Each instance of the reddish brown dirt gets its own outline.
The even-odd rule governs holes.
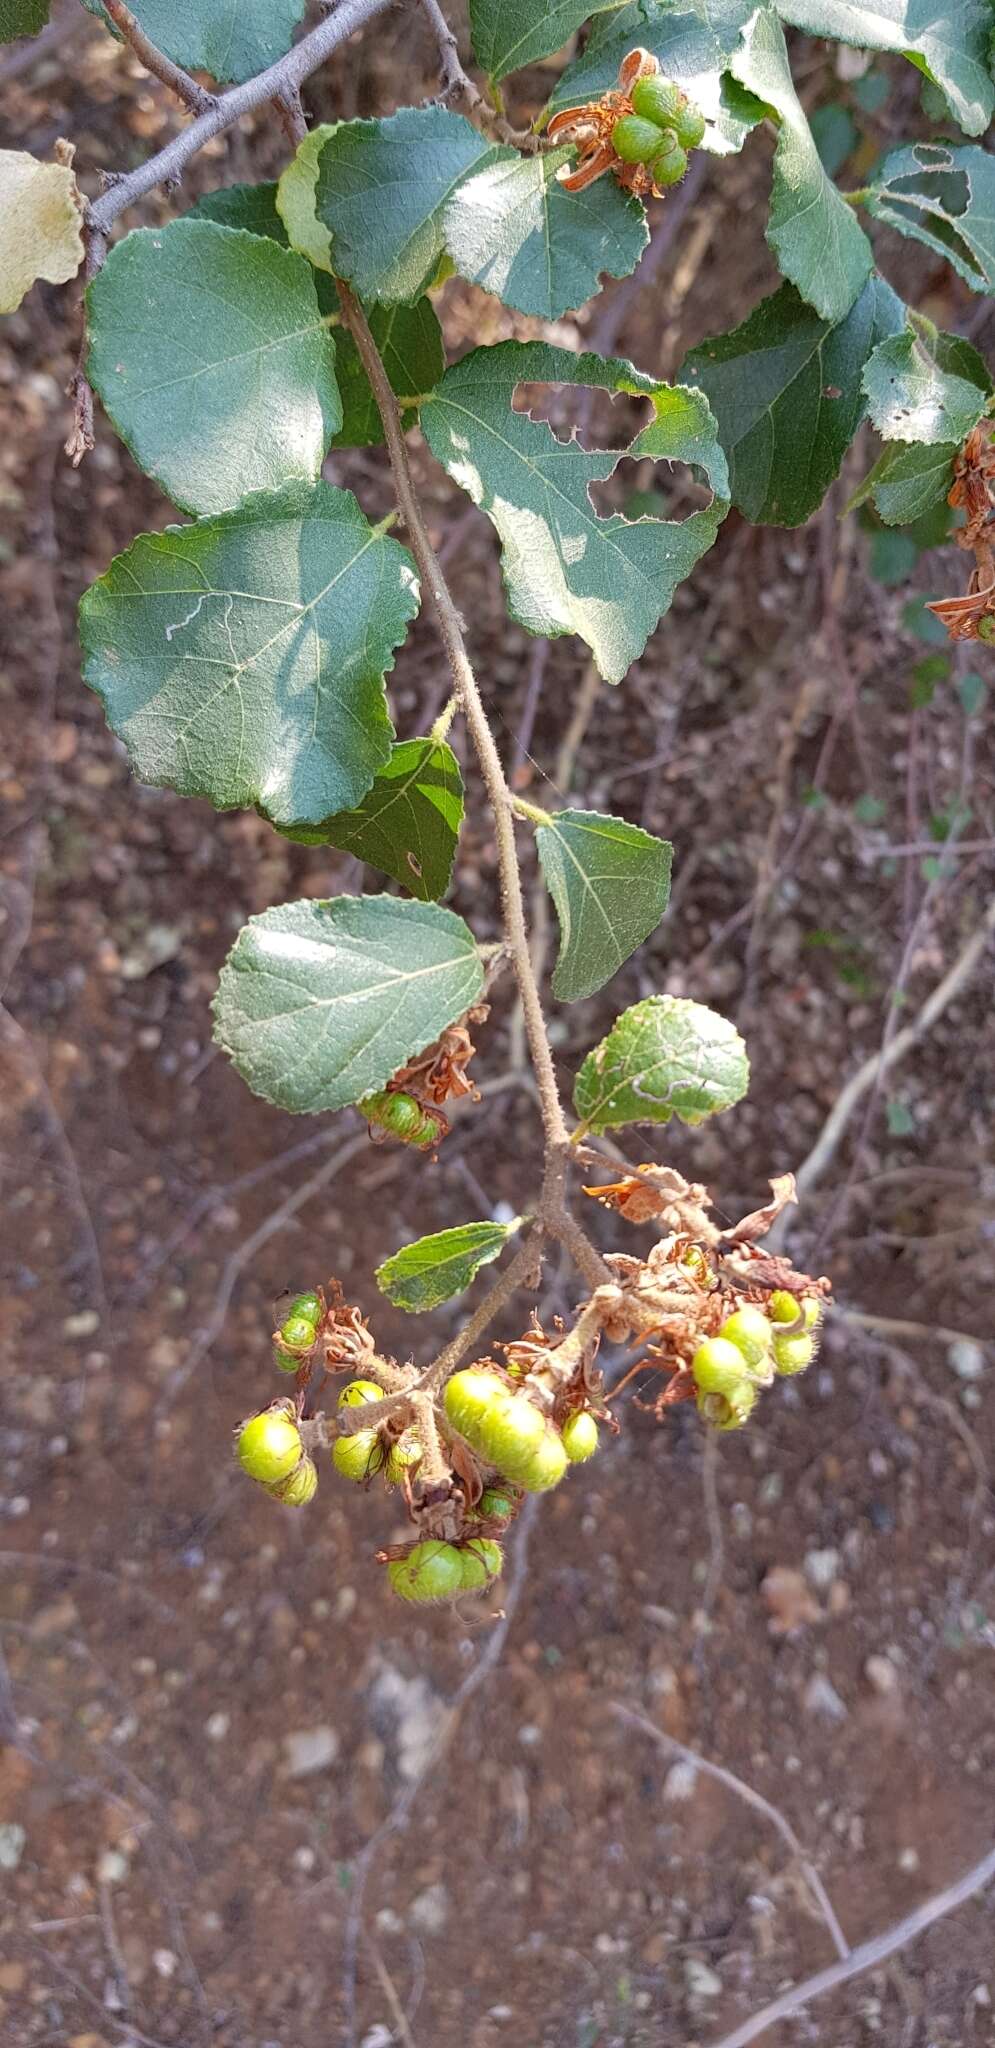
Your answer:
[[[274,900],[361,885],[348,862],[283,843],[259,823],[138,787],[79,677],[72,612],[79,591],[138,530],[169,515],[108,430],[77,475],[60,457],[76,319],[65,295],[42,289],[7,326],[3,354],[3,885],[4,1386],[0,1822],[0,2034],[9,2048],[141,2043],[233,2048],[421,2047],[682,2048],[708,2043],[833,1952],[796,1866],[772,1825],[617,1716],[620,1704],[733,1771],[782,1810],[820,1871],[851,1944],[890,1924],[984,1853],[994,1826],[992,1358],[973,1379],[935,1325],[988,1334],[992,1252],[990,975],[982,973],[885,1091],[855,1152],[859,1117],[800,1225],[845,1303],[926,1327],[901,1353],[836,1320],[817,1370],[767,1400],[760,1423],[719,1446],[711,1519],[699,1426],[682,1411],[661,1427],[627,1400],[622,1437],[536,1512],[510,1543],[506,1626],[481,1607],[416,1617],[388,1601],[372,1551],[402,1532],[395,1504],[350,1492],[328,1472],[307,1516],[282,1515],[231,1472],[230,1428],[268,1394],[271,1297],[336,1272],[387,1345],[428,1357],[453,1317],[413,1325],[382,1307],[372,1269],[406,1238],[534,1191],[537,1139],[528,1095],[507,1089],[461,1120],[438,1165],[365,1145],[333,1171],[356,1118],[305,1126],[252,1099],[210,1042],[209,1001],[221,959],[246,914]],[[675,841],[675,902],[663,929],[606,995],[554,1018],[565,1079],[618,1007],[661,985],[713,1002],[741,1021],[754,1061],[750,1099],[716,1128],[635,1145],[709,1182],[732,1217],[809,1151],[846,1076],[880,1041],[905,940],[927,884],[916,862],[881,860],[880,845],[915,838],[958,788],[966,731],[953,677],[913,716],[907,686],[922,649],[901,627],[903,598],[868,580],[865,541],[835,524],[835,505],[801,534],[753,533],[733,518],[623,688],[602,693],[573,773],[573,795],[665,830]],[[991,1890],[878,1970],[768,2037],[775,2044],[967,2048],[994,2040]],[[762,236],[764,144],[711,181],[657,286],[631,306],[618,343],[646,368],[672,373],[690,342],[737,319],[772,280]],[[5,87],[5,142],[74,135],[83,167],[143,154],[163,128],[164,101],[94,29]],[[422,474],[506,753],[520,721],[531,647],[504,619],[490,531],[451,499],[425,458]],[[992,863],[973,856],[936,892],[910,961],[904,1014],[914,1012],[980,918]],[[577,644],[552,647],[527,772],[541,801],[584,669]],[[347,104],[314,93],[315,112],[381,110],[397,98],[396,67],[423,58],[393,25],[391,46],[343,66]],[[392,698],[399,730],[417,732],[444,689],[432,629],[422,626],[399,661]],[[472,818],[453,901],[486,937],[495,931],[494,847]],[[264,121],[199,166],[190,189],[273,171],[284,145]],[[889,245],[890,274],[950,325],[965,312],[946,275]],[[452,347],[512,330],[496,304],[450,286],[445,315]],[[992,759],[980,719],[968,735],[972,838],[992,834]],[[335,463],[374,514],[390,501],[377,453]],[[502,993],[484,1039],[481,1076],[508,1071],[510,1003]],[[792,1571],[796,1627],[777,1634],[763,1582]],[[253,1252],[253,1237],[324,1164],[326,1181]],[[916,572],[921,589],[954,588],[960,565],[935,553]],[[833,90],[822,52],[808,45],[810,94]],[[552,1274],[551,1309],[577,1299],[568,1273]],[[852,806],[870,794],[886,807],[872,826]],[[822,759],[822,808],[803,802]]]

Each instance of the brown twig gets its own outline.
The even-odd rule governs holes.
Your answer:
[[[198,84],[183,68],[176,64],[153,44],[123,0],[103,0],[104,11],[145,69],[170,89],[190,111],[198,115],[206,113],[217,104],[217,96]]]
[[[935,1895],[882,1934],[859,1945],[838,1962],[791,1987],[741,2025],[712,2044],[712,2048],[746,2048],[779,2020],[789,2017],[815,1999],[888,1960],[932,1924],[966,1902],[995,1878],[995,1849],[942,1892]]]
[[[460,59],[457,40],[437,0],[420,0],[421,9],[434,35],[439,51],[442,76],[442,100],[458,99],[498,140],[533,153],[541,147],[540,139],[530,130],[518,131],[491,106],[466,72]]]

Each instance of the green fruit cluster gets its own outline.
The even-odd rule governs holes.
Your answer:
[[[813,1296],[802,1301],[782,1289],[771,1296],[768,1315],[752,1304],[744,1304],[724,1321],[717,1335],[703,1340],[696,1349],[691,1364],[699,1412],[714,1427],[725,1430],[743,1427],[753,1410],[761,1387],[770,1385],[776,1375],[787,1376],[802,1371],[812,1362],[817,1350],[817,1333],[822,1311],[820,1302]]]
[[[680,183],[688,168],[688,151],[698,146],[704,137],[706,124],[703,116],[677,85],[656,74],[638,79],[632,89],[633,114],[620,117],[612,131],[612,147],[624,163],[646,165],[657,188],[663,189]]]
[[[314,1347],[323,1313],[322,1301],[314,1291],[298,1294],[291,1302],[284,1319],[274,1338],[274,1361],[280,1371],[295,1373]]]
[[[244,1471],[287,1507],[308,1505],[317,1490],[318,1476],[314,1461],[306,1453],[291,1403],[280,1402],[248,1419],[241,1427],[236,1437],[236,1453]]]
[[[418,1544],[403,1558],[391,1561],[388,1566],[388,1575],[392,1588],[401,1598],[410,1602],[427,1603],[451,1599],[463,1592],[478,1590],[487,1585],[501,1573],[503,1561],[500,1545],[491,1539],[475,1538],[461,1545],[435,1540],[428,1540]]]
[[[526,1396],[510,1389],[491,1371],[470,1367],[453,1375],[445,1386],[444,1403],[449,1422],[479,1456],[510,1481],[529,1492],[542,1492],[558,1484],[567,1469],[568,1455],[560,1434],[548,1423],[536,1405]]]

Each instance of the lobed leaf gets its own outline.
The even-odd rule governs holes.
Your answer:
[[[49,17],[49,0],[0,0],[0,43],[5,43],[20,37],[36,34],[47,22]]]
[[[841,323],[824,322],[789,283],[759,304],[736,330],[702,341],[686,358],[679,375],[706,393],[729,464],[731,500],[752,522],[797,526],[811,516],[840,470],[843,457],[867,408],[860,378],[870,352],[883,337],[900,329],[904,319],[904,305],[883,279],[873,275]]]
[[[87,372],[112,421],[139,463],[185,511],[218,512],[235,507],[249,492],[275,489],[295,478],[316,480],[331,437],[342,425],[342,407],[335,375],[335,348],[319,308],[312,269],[300,256],[259,235],[209,219],[184,219],[129,234],[115,247],[87,290],[90,338]]]
[[[28,152],[0,150],[0,315],[14,311],[37,279],[64,284],[76,275],[83,261],[82,202],[70,165],[44,162]]]
[[[250,79],[286,54],[305,12],[306,0],[130,0],[131,12],[153,44],[186,70],[209,72],[220,83],[236,83]],[[85,5],[112,27],[99,0],[84,0]]]
[[[438,900],[449,886],[463,815],[463,784],[459,765],[448,744],[427,737],[395,742],[389,761],[378,771],[367,794],[355,809],[341,811],[315,826],[281,827],[286,837],[308,844],[328,844],[347,852],[395,879],[420,901]]]
[[[552,980],[552,992],[559,1001],[578,1001],[602,987],[655,929],[666,911],[670,889],[673,846],[626,821],[596,812],[568,809],[556,814],[536,830],[536,844],[543,875],[555,905],[560,928],[560,952]]]
[[[510,1238],[519,1231],[524,1219],[519,1217],[506,1224],[491,1222],[468,1223],[416,1240],[382,1263],[375,1274],[378,1287],[395,1306],[410,1313],[423,1313],[466,1291],[482,1267],[497,1258]]]
[[[707,402],[700,393],[656,383],[627,363],[535,344],[506,343],[477,349],[449,370],[421,409],[421,427],[436,457],[491,519],[502,541],[502,565],[512,615],[532,634],[554,636],[576,631],[591,649],[600,673],[610,682],[620,681],[669,606],[675,589],[711,544],[727,508],[728,472]],[[522,381],[587,385],[651,399],[655,419],[626,449],[586,451],[577,442],[561,443],[547,424],[512,410],[514,390]],[[623,454],[687,462],[702,470],[714,494],[712,504],[680,522],[647,518],[631,522],[618,513],[604,519],[592,510],[589,485],[612,474]]]
[[[600,289],[600,275],[627,276],[637,265],[649,238],[643,206],[610,178],[603,178],[580,193],[568,193],[557,181],[557,170],[572,158],[572,149],[561,149],[530,157],[505,148],[461,183],[444,208],[443,225],[446,248],[459,273],[521,312],[552,320],[581,305]]]
[[[671,996],[653,996],[624,1011],[606,1037],[586,1058],[575,1082],[574,1106],[585,1128],[597,1132],[634,1122],[666,1123],[674,1116],[692,1126],[733,1105],[745,1094],[750,1077],[745,1045],[732,1024],[698,1002]]]
[[[417,575],[406,551],[367,522],[352,494],[321,484],[256,495],[235,511],[139,538],[83,596],[80,614],[84,678],[103,700],[108,722],[125,744],[137,776],[149,783],[205,797],[219,809],[258,805],[278,824],[315,823],[360,801],[391,754],[392,729],[385,704],[384,676],[418,606]]]
[[[780,125],[774,163],[770,214],[766,233],[780,270],[825,320],[840,322],[854,303],[873,266],[871,245],[846,201],[827,176],[792,79],[783,30],[773,5],[759,6],[744,29],[742,45],[730,58],[731,73],[745,86],[776,111]]]
[[[983,416],[993,388],[985,363],[970,343],[958,336],[936,332],[917,322],[878,345],[865,364],[862,381],[872,425],[886,441],[926,444],[960,444]]]
[[[215,1037],[254,1093],[293,1113],[328,1111],[359,1102],[435,1039],[479,997],[484,975],[472,934],[462,919],[439,906],[377,896],[296,902],[267,910],[244,925],[223,967],[214,1003]]]
[[[989,293],[995,286],[995,157],[978,146],[922,142],[890,153],[876,171],[867,201],[869,213],[945,258],[976,292]]]
[[[751,129],[764,117],[764,105],[728,77],[728,60],[740,44],[741,32],[752,12],[756,0],[701,0],[682,6],[671,0],[630,0],[628,5],[610,9],[594,22],[582,55],[564,71],[554,90],[548,112],[588,102],[615,88],[620,60],[635,46],[647,48],[658,60],[664,75],[675,80],[699,108],[708,123],[701,147],[722,156],[739,150]]]
[[[306,205],[306,191],[313,193],[302,170],[307,144],[332,130],[310,132],[279,184],[241,185],[223,188],[202,198],[185,218],[206,217],[268,237],[287,247],[289,232],[296,248],[315,265],[322,250]],[[430,300],[425,296],[411,305],[368,305],[366,313],[392,387],[403,405],[433,388],[446,367],[441,327]],[[384,431],[377,406],[351,334],[342,326],[339,297],[324,254],[313,273],[320,313],[335,335],[335,370],[343,421],[329,444],[334,448],[380,444]],[[404,425],[412,424],[414,411],[404,410]],[[326,251],[330,241],[327,229],[321,229]]]
[[[336,126],[318,154],[316,217],[331,233],[330,261],[336,274],[350,281],[361,298],[409,302],[420,297],[432,281],[444,251],[442,220],[447,202],[468,173],[497,154],[495,148],[464,118],[438,106],[406,107],[387,119],[349,121]]]
[[[993,22],[990,0],[950,0],[950,4],[937,4],[937,0],[776,0],[782,19],[814,36],[833,38],[856,47],[888,51],[916,59],[945,96],[952,115],[967,133],[982,134],[995,114],[995,93],[988,61]]]

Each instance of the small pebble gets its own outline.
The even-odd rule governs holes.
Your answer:
[[[814,1549],[806,1553],[804,1560],[805,1573],[812,1585],[818,1590],[826,1590],[833,1582],[838,1574],[840,1562],[840,1552],[834,1548]]]
[[[681,1803],[691,1799],[694,1793],[698,1775],[697,1767],[688,1760],[680,1760],[672,1765],[668,1771],[664,1782],[663,1795],[666,1800],[676,1803]]]
[[[449,1916],[449,1896],[446,1888],[441,1882],[428,1887],[414,1899],[409,1909],[408,1917],[411,1925],[419,1932],[428,1935],[438,1935],[445,1929]]]
[[[210,1740],[216,1742],[223,1741],[229,1732],[231,1724],[231,1716],[223,1711],[217,1711],[210,1716],[205,1724],[205,1732]]]
[[[329,1724],[294,1732],[283,1737],[288,1774],[292,1780],[305,1778],[328,1769],[336,1760],[340,1749],[339,1736]]]
[[[809,1682],[803,1697],[803,1704],[807,1712],[820,1714],[831,1720],[842,1721],[848,1717],[848,1709],[844,1701],[828,1679],[822,1674],[815,1674]]]
[[[0,1870],[11,1871],[16,1870],[22,1858],[26,1842],[26,1831],[19,1823],[0,1823]]]
[[[874,1691],[883,1696],[894,1694],[898,1689],[898,1674],[890,1658],[881,1654],[874,1653],[867,1658],[864,1665],[864,1675]]]
[[[698,1958],[691,1956],[684,1960],[684,1973],[689,1997],[693,2000],[698,1999],[709,1999],[719,1996],[723,1988],[721,1978],[708,1965]]]

